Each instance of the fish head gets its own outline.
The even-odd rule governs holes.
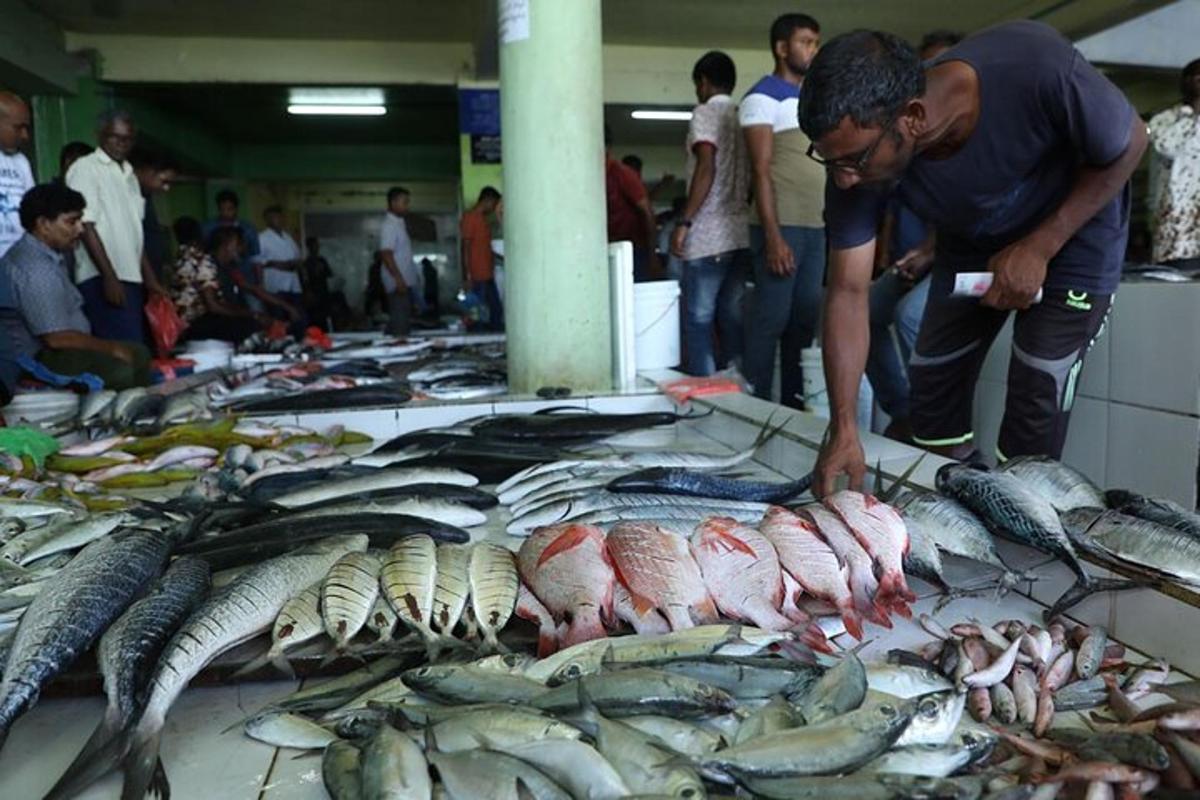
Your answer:
[[[953,735],[962,717],[967,696],[952,689],[921,695],[912,699],[914,710],[913,717],[898,743],[903,745],[916,744],[945,744]]]
[[[595,671],[587,660],[582,658],[570,660],[563,664],[550,675],[546,681],[547,686],[553,687],[561,685],[580,678]]]
[[[1105,513],[1105,509],[1090,507],[1082,507],[1058,513],[1065,531],[1072,536],[1084,535],[1090,527]]]
[[[701,683],[692,689],[691,694],[698,703],[711,710],[714,714],[729,713],[735,710],[737,706],[737,702],[734,697],[724,690],[710,685]]]
[[[976,477],[981,473],[989,471],[982,465],[951,462],[938,469],[935,478],[935,485],[938,491],[945,492],[949,488]]]
[[[983,727],[974,727],[957,732],[952,739],[954,743],[969,750],[971,754],[970,761],[972,765],[984,762],[990,757],[1000,738],[990,730]]]
[[[915,717],[917,708],[917,700],[904,700],[897,698],[890,698],[866,708],[860,709],[865,715],[858,720],[863,727],[873,729],[894,736],[898,736],[904,733]]]

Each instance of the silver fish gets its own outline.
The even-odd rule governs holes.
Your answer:
[[[735,708],[735,699],[725,691],[684,676],[645,668],[633,668],[603,674],[584,676],[573,682],[545,691],[530,702],[531,707],[558,714],[579,707],[582,694],[586,694],[599,710],[608,716],[624,716],[660,713],[680,717],[727,713]]]
[[[133,517],[122,512],[93,515],[81,521],[49,526],[23,534],[0,550],[0,557],[26,566],[37,560],[62,552],[77,549],[110,534],[115,530],[133,521]]]
[[[1079,471],[1057,460],[1044,456],[1018,456],[999,464],[998,471],[1013,475],[1047,500],[1060,512],[1082,507],[1104,507],[1104,493]]]
[[[47,797],[69,797],[78,793],[99,776],[95,771],[100,747],[118,734],[135,720],[141,708],[139,699],[150,677],[150,673],[166,642],[209,591],[210,577],[208,565],[201,559],[186,556],[174,561],[147,596],[133,603],[101,637],[97,650],[97,658],[108,701],[103,719],[75,759],[49,793]]]
[[[608,719],[589,703],[585,695],[582,701],[582,711],[575,721],[595,742],[596,749],[612,765],[631,792],[640,795],[653,795],[698,800],[706,795],[703,783],[694,769],[679,763],[680,759],[656,737],[644,733],[619,721]]]
[[[255,716],[244,723],[244,731],[249,737],[277,747],[295,749],[322,749],[338,739],[337,735],[301,716],[286,712],[269,712]]]
[[[1002,572],[1015,585],[1021,578],[999,557],[993,538],[981,521],[957,500],[932,492],[912,492],[902,495],[897,501],[896,506],[911,534],[915,531],[934,542],[938,549],[950,554],[991,565]]]
[[[440,702],[451,704],[490,703],[510,703],[522,705],[528,704],[547,690],[544,685],[518,674],[509,674],[494,670],[482,669],[472,664],[448,664],[444,665],[428,665],[401,673],[401,678],[405,685],[417,692]]]
[[[305,520],[351,513],[402,514],[430,519],[463,528],[477,527],[487,521],[486,514],[466,504],[432,498],[401,497],[376,500],[353,500],[343,504],[327,505],[290,515],[288,519]]]
[[[73,559],[55,578],[55,590],[42,592],[30,603],[18,626],[0,685],[0,743],[6,735],[13,721],[36,702],[39,691],[48,681],[75,662],[163,570],[173,543],[170,537],[157,532],[135,530],[93,542]]]
[[[438,638],[430,626],[432,613],[437,572],[436,547],[434,540],[424,533],[399,540],[392,546],[384,560],[379,579],[382,591],[401,620],[416,630],[427,643]]]
[[[152,780],[161,790],[166,784],[166,776],[161,770],[155,775],[160,737],[167,713],[188,682],[215,657],[230,648],[268,630],[286,602],[299,591],[317,581],[347,552],[364,552],[368,544],[365,534],[329,537],[283,555],[262,562],[243,573],[232,583],[211,597],[188,619],[166,647],[150,685],[145,710],[138,724],[129,734],[125,760],[126,778],[125,790],[131,797],[143,797]]]
[[[350,743],[339,739],[329,744],[325,749],[322,760],[322,779],[326,789],[333,800],[362,800],[361,753],[359,749]]]
[[[431,623],[436,630],[447,635],[451,634],[461,618],[470,594],[470,583],[468,574],[471,552],[469,546],[452,544],[438,544],[436,551],[436,576]]]
[[[271,645],[265,654],[247,663],[235,673],[235,677],[255,672],[267,663],[271,663],[278,671],[287,676],[293,676],[291,664],[285,656],[287,650],[321,636],[326,631],[321,612],[321,583],[317,583],[287,601],[273,623],[271,634]]]
[[[483,634],[485,648],[494,650],[501,648],[496,635],[507,623],[515,607],[520,583],[513,553],[505,547],[488,542],[479,542],[472,549],[468,567],[471,601],[475,617]]]
[[[100,421],[108,412],[117,396],[117,391],[105,389],[88,393],[80,401],[79,421],[81,425],[86,425],[94,420]]]
[[[523,761],[501,752],[476,750],[455,753],[427,752],[430,763],[436,767],[450,800],[472,800],[485,797],[495,800],[519,800],[523,798],[534,800],[570,800],[571,795],[542,772]]]
[[[815,725],[859,708],[865,699],[868,682],[867,675],[863,664],[854,653],[846,653],[836,666],[826,672],[802,695],[789,699],[797,705],[808,725]]]
[[[632,794],[620,775],[608,761],[589,745],[579,741],[566,739],[550,739],[514,745],[492,747],[534,766],[566,790],[572,797],[596,800],[621,800]],[[486,746],[492,746],[485,741]]]
[[[506,530],[510,535],[522,535],[536,528],[561,522],[575,520],[586,515],[605,512],[621,514],[625,509],[640,508],[660,508],[667,505],[679,508],[696,508],[702,516],[724,515],[728,511],[739,512],[744,515],[756,515],[760,517],[769,508],[769,504],[762,503],[658,494],[618,493],[604,491],[587,495],[577,500],[567,500],[549,503],[529,510],[508,523]]]
[[[385,724],[366,742],[361,751],[361,768],[363,800],[431,800],[432,786],[425,757],[421,748],[408,736]]]
[[[1074,542],[1087,552],[1109,561],[1139,568],[1149,574],[1200,587],[1200,541],[1185,532],[1156,523],[1115,512],[1093,508],[1074,510],[1063,515],[1063,521]]]
[[[732,741],[734,745],[741,744],[757,737],[770,735],[775,732],[794,728],[804,724],[804,718],[797,709],[781,696],[777,696],[768,703],[750,714],[740,725]]]
[[[725,741],[721,735],[700,725],[690,722],[659,715],[641,715],[622,718],[623,723],[643,733],[656,738],[672,750],[684,755],[697,756],[712,752],[724,745]],[[781,702],[783,698],[775,698]]]
[[[365,552],[350,552],[341,557],[330,569],[321,585],[321,612],[326,631],[339,651],[344,650],[352,639],[366,623],[380,590],[380,561],[375,555]]]
[[[492,706],[481,709],[456,713],[432,725],[431,733],[438,749],[444,752],[453,752],[478,748],[484,741],[505,746],[555,738],[580,739],[583,735],[582,731],[570,724],[528,709],[515,708],[500,708]]]
[[[329,499],[361,494],[376,490],[427,483],[456,485],[469,487],[478,485],[478,479],[464,472],[451,469],[427,467],[410,468],[389,468],[364,476],[338,481],[321,482],[274,498],[271,502],[288,507],[302,506],[324,501]]]

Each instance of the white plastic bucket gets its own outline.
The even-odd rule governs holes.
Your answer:
[[[658,281],[634,284],[633,313],[635,336],[635,361],[637,370],[661,369],[675,367],[681,362],[680,309],[680,287],[678,281]]]

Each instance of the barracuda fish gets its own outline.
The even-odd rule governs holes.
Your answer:
[[[577,499],[554,502],[530,509],[509,523],[506,530],[510,535],[523,535],[539,527],[575,520],[584,515],[600,511],[620,511],[630,508],[661,507],[665,505],[681,508],[696,507],[703,516],[719,515],[728,510],[761,516],[768,508],[767,504],[669,495],[641,494],[624,494],[604,492],[597,492]]]
[[[161,732],[167,713],[189,681],[213,659],[221,653],[268,630],[290,597],[321,579],[341,556],[348,552],[364,552],[368,544],[365,535],[331,536],[288,554],[267,560],[248,570],[201,605],[188,619],[167,645],[149,686],[145,709],[137,725],[112,749],[125,768],[125,784],[123,796],[141,798],[153,784],[160,795],[170,791],[163,769],[156,769]]]
[[[406,403],[412,399],[412,393],[401,384],[379,384],[317,390],[308,387],[297,393],[275,397],[271,396],[257,399],[252,397],[230,404],[232,410],[253,414],[320,411],[340,409],[379,407],[393,408]]]
[[[541,475],[563,470],[585,468],[632,470],[654,467],[673,467],[704,470],[716,470],[730,468],[750,459],[760,447],[780,430],[781,426],[772,429],[765,428],[752,445],[745,450],[729,454],[710,454],[679,451],[649,452],[636,452],[613,456],[587,459],[571,459],[555,462],[539,464],[517,473],[497,486],[497,491],[503,493]]]
[[[471,606],[483,636],[485,649],[495,650],[502,649],[496,635],[507,623],[515,607],[520,582],[513,553],[502,546],[488,542],[478,542],[472,549],[468,567],[471,601]]]
[[[391,468],[381,469],[366,475],[339,481],[325,482],[276,497],[272,502],[287,507],[292,507],[317,503],[333,498],[340,498],[379,490],[419,484],[447,484],[471,487],[478,485],[478,479],[474,476],[458,470],[422,467],[418,468]]]
[[[383,502],[402,498],[418,500],[440,501],[465,505],[482,511],[498,505],[498,499],[494,494],[472,487],[449,484],[419,483],[409,485],[371,490],[344,497],[332,497],[320,502],[290,507],[295,512],[306,512],[353,502]]]
[[[102,775],[94,772],[102,745],[111,740],[135,720],[141,709],[139,698],[150,676],[150,672],[167,640],[209,591],[210,576],[208,566],[199,559],[185,557],[174,561],[147,596],[133,603],[101,637],[96,657],[104,682],[108,702],[103,718],[83,748],[46,797],[73,797]]]
[[[567,480],[551,483],[543,488],[532,492],[510,504],[510,511],[514,517],[543,506],[566,501],[576,500],[604,490],[610,480],[609,476],[616,474],[606,470],[590,473],[584,477],[571,478]]]
[[[539,496],[543,499],[555,494],[602,485],[611,477],[624,473],[618,468],[596,468],[580,467],[549,472],[520,482],[507,490],[499,491],[499,499],[502,504],[515,508],[518,504],[529,505],[535,501],[535,496]]]
[[[477,527],[487,522],[487,515],[471,506],[448,501],[409,497],[403,497],[386,500],[356,501],[288,514],[287,520],[306,520],[346,514],[366,513],[375,514],[396,514],[435,520],[445,524],[463,528]]]
[[[619,476],[608,482],[607,487],[610,492],[653,494],[664,494],[777,504],[793,499],[809,490],[814,479],[811,473],[797,480],[783,483],[740,480],[707,473],[679,468],[654,467]]]
[[[1182,531],[1200,539],[1200,515],[1166,498],[1156,498],[1138,494],[1124,490],[1109,490],[1104,493],[1104,505],[1115,511]]]
[[[2,742],[14,720],[35,703],[41,687],[76,661],[163,570],[173,543],[171,536],[156,532],[136,530],[96,541],[87,547],[59,572],[55,580],[55,590],[42,592],[30,603],[17,628],[0,686],[0,738]]]
[[[1007,473],[997,473],[962,464],[947,464],[939,469],[936,480],[939,491],[957,499],[978,516],[988,529],[996,534],[1042,551],[1063,561],[1077,576],[1076,582],[1054,605],[1047,615],[1053,617],[1095,592],[1131,588],[1136,585],[1128,581],[1096,578],[1087,573],[1054,507],[1014,475]]]

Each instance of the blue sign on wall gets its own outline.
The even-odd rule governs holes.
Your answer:
[[[489,136],[498,136],[500,132],[500,102],[498,89],[478,89],[460,88],[458,93],[459,103],[459,129],[461,133]]]

